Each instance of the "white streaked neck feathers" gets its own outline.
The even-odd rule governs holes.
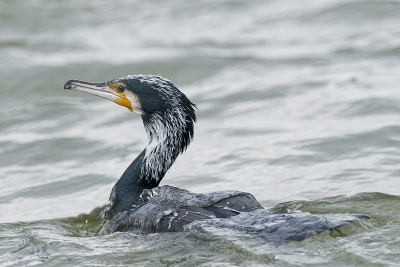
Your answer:
[[[175,110],[167,111],[164,115],[155,114],[151,115],[149,120],[145,123],[145,127],[148,137],[148,143],[145,151],[145,155],[142,164],[142,169],[141,178],[145,180],[153,179],[157,181],[160,181],[182,151],[181,144],[183,141],[186,124],[184,114],[180,106],[176,106]]]

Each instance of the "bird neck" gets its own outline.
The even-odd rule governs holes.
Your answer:
[[[168,114],[161,116],[157,114],[153,114],[152,116],[143,117],[143,121],[148,138],[148,142],[143,160],[141,178],[146,181],[150,181],[153,180],[159,183],[179,155],[186,147],[190,141],[185,138],[184,135],[186,126],[184,122],[184,118],[180,118],[176,114],[168,116]]]
[[[112,189],[109,200],[110,204],[110,208],[107,210],[106,219],[112,219],[117,213],[129,210],[131,209],[133,204],[139,200],[141,192],[145,189],[150,189],[158,186],[159,182],[153,180],[149,180],[149,181],[141,179],[141,176],[143,161],[145,154],[145,150],[143,150],[133,162],[129,166],[124,172],[121,177],[117,182]]]
[[[107,212],[108,219],[110,219],[119,212],[130,210],[133,204],[139,200],[141,192],[145,189],[150,189],[158,186],[165,174],[182,151],[185,150],[190,141],[193,129],[189,134],[184,120],[180,120],[176,118],[178,116],[160,116],[156,114],[151,116],[142,116],[143,121],[148,137],[148,142],[147,146],[131,164],[125,171],[121,177],[113,187],[110,197],[111,207]]]

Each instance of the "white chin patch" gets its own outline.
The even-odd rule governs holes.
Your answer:
[[[141,105],[138,96],[132,92],[128,90],[126,90],[125,93],[126,97],[128,98],[131,103],[132,109],[135,113],[139,115],[143,115],[144,113],[141,108]]]

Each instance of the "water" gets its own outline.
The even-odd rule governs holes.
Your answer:
[[[398,91],[400,84],[400,1],[201,1],[194,3],[186,1],[63,1],[0,1],[0,243],[0,261],[2,266],[38,265],[55,266],[102,266],[106,265],[187,266],[200,265],[207,266],[242,265],[251,266],[399,266],[400,232],[399,202],[400,176],[400,98]],[[125,109],[105,100],[81,93],[62,90],[64,82],[70,79],[101,81],[136,73],[161,74],[174,82],[199,108],[194,142],[161,182],[199,193],[221,189],[240,190],[252,193],[264,206],[315,213],[361,213],[371,215],[372,221],[352,224],[331,234],[322,234],[301,242],[295,242],[279,247],[268,246],[240,231],[201,227],[183,233],[140,235],[133,233],[117,233],[110,235],[95,235],[100,224],[92,210],[106,202],[113,185],[128,165],[145,146],[146,136],[139,117]]]

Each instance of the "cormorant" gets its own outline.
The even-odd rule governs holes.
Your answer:
[[[107,82],[95,83],[76,80],[70,80],[65,83],[64,89],[80,91],[105,98],[125,107],[139,115],[142,119],[148,138],[148,143],[146,147],[128,167],[112,189],[110,196],[110,206],[104,216],[109,222],[108,227],[110,231],[138,231],[142,233],[167,232],[183,231],[185,227],[194,222],[208,223],[213,226],[234,228],[246,231],[270,243],[277,245],[294,240],[302,240],[316,233],[333,230],[334,228],[365,217],[361,215],[345,215],[330,221],[329,216],[315,215],[307,213],[288,214],[266,209],[250,194],[237,191],[223,191],[204,194],[195,194],[188,191],[169,186],[158,187],[160,182],[179,154],[186,150],[194,135],[195,112],[196,106],[179,90],[169,80],[157,75],[130,75],[125,77],[114,79]],[[243,216],[253,216],[262,227],[257,226],[253,229],[255,223],[248,219],[240,220]]]

